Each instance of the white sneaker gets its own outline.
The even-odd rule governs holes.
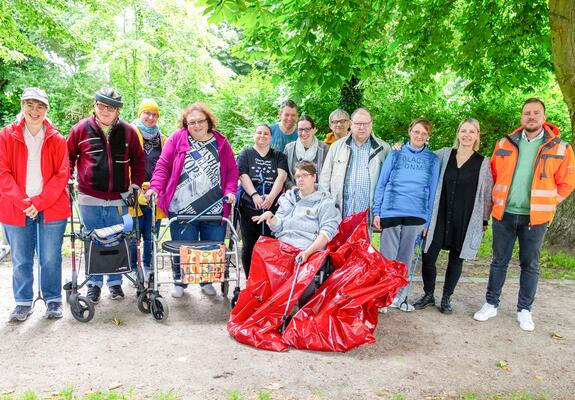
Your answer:
[[[407,312],[411,312],[415,310],[414,306],[413,305],[406,302],[404,304],[404,299],[400,299],[397,296],[389,306],[391,308],[398,308],[402,311]]]
[[[127,274],[133,279],[128,281],[131,287],[136,287],[137,285],[137,273],[136,271],[132,271]]]
[[[519,323],[521,329],[525,331],[529,331],[530,332],[534,330],[534,323],[532,319],[532,314],[529,310],[524,309],[517,313],[517,320]]]
[[[173,290],[172,288],[171,296],[175,298],[181,298],[184,294],[185,287],[174,285]]]
[[[386,314],[388,311],[388,307],[382,307],[378,309],[378,312],[384,314]]]
[[[413,312],[415,309],[413,305],[409,303],[405,302],[406,303],[401,303],[399,308],[401,311],[408,312]]]
[[[489,303],[485,303],[479,311],[474,314],[473,318],[478,321],[486,321],[491,318],[496,316],[497,314],[497,308]]]
[[[203,286],[202,287],[202,292],[207,296],[216,296],[216,290],[211,283]]]

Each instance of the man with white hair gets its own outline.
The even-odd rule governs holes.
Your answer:
[[[372,115],[366,108],[358,108],[351,116],[351,133],[332,144],[324,162],[320,177],[319,184],[322,189],[330,192],[344,217],[369,209],[370,210],[373,203],[373,198],[381,167],[390,149],[388,144],[375,136],[372,131]]]

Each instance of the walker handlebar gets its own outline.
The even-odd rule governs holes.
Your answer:
[[[176,216],[175,217],[177,222],[188,222],[194,220],[194,221],[215,222],[221,222],[223,217],[221,216],[199,216],[199,217],[195,215],[178,215]]]

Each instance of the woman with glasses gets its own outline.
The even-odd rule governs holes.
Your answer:
[[[43,90],[36,88],[28,88],[23,91],[21,98],[21,112],[15,122],[3,128],[0,132],[0,185],[2,189],[0,196],[0,221],[3,225],[7,240],[11,248],[13,277],[12,282],[13,295],[16,305],[9,318],[10,323],[25,321],[32,312],[34,293],[34,254],[38,256],[40,286],[43,298],[47,305],[45,319],[57,319],[63,316],[61,288],[63,235],[70,212],[66,187],[68,179],[69,164],[65,139],[46,118],[49,106],[48,97]]]
[[[341,220],[341,216],[335,205],[334,201],[328,192],[318,190],[316,185],[317,171],[313,162],[305,160],[296,163],[294,177],[296,186],[282,195],[279,200],[279,207],[275,214],[268,210],[260,216],[256,216],[252,218],[258,224],[265,221],[277,238],[301,250],[297,257],[303,263],[314,253],[323,250],[336,234]]]
[[[257,125],[254,135],[254,145],[244,148],[238,157],[239,178],[241,185],[240,195],[238,208],[241,216],[240,223],[242,235],[242,265],[247,279],[249,275],[253,248],[260,235],[271,236],[271,231],[266,225],[262,229],[252,218],[260,215],[267,210],[273,212],[277,211],[277,200],[282,191],[287,176],[288,166],[286,156],[281,152],[270,147],[272,136],[271,128],[265,124]]]
[[[154,171],[146,196],[147,200],[153,195],[157,195],[157,206],[171,218],[178,215],[195,215],[207,211],[202,215],[228,217],[237,192],[238,170],[231,146],[225,136],[215,130],[217,122],[215,116],[203,103],[198,102],[189,106],[184,110],[181,121],[181,128],[172,134],[167,141]],[[206,241],[214,241],[223,242],[226,234],[226,223],[202,221],[183,224],[174,223],[170,225],[171,240]],[[181,298],[187,285],[177,282],[172,292],[173,297]],[[179,257],[173,257],[172,267],[174,279],[180,280]],[[211,284],[201,284],[203,293],[209,296],[217,295],[215,289]]]
[[[285,186],[289,189],[295,185],[294,172],[295,174],[295,166],[297,162],[304,160],[313,162],[316,166],[318,177],[321,172],[322,167],[329,148],[325,143],[318,140],[315,135],[317,131],[313,119],[306,115],[302,115],[298,122],[297,130],[298,134],[297,140],[286,145],[284,152],[286,154],[289,170],[289,175]]]
[[[440,166],[439,158],[426,146],[432,127],[431,123],[423,118],[416,118],[410,125],[408,130],[409,140],[399,151],[393,150],[386,159],[381,170],[374,197],[373,212],[373,224],[377,229],[381,229],[380,251],[384,257],[405,263],[408,267],[408,278],[415,267],[411,261],[414,250],[430,223]],[[398,292],[391,305],[404,311],[413,311],[414,307],[406,302],[407,291],[405,286]]]
[[[152,222],[152,210],[145,199],[143,194],[148,188],[155,167],[167,138],[162,133],[157,123],[160,115],[159,107],[154,99],[147,98],[142,100],[138,108],[138,117],[132,124],[136,131],[145,155],[145,180],[142,186],[142,190],[138,200],[140,213],[138,217],[139,227],[139,234],[143,241],[143,250],[142,259],[144,275],[146,281],[151,269],[152,247],[152,224],[154,224],[156,235],[160,229],[161,219],[166,217],[158,208],[156,211],[156,220]],[[134,275],[137,271],[136,243],[133,239],[130,244],[132,269]],[[132,216],[135,216],[135,211],[131,209]]]

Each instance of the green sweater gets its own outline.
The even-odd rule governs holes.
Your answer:
[[[534,163],[539,149],[543,143],[543,137],[532,141],[528,141],[523,138],[520,140],[519,147],[518,159],[508,197],[505,211],[513,214],[526,215],[530,215],[530,204],[531,190],[534,171]]]

